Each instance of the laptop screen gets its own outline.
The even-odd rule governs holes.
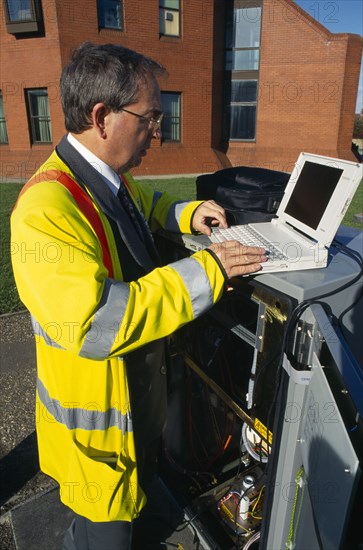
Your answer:
[[[333,239],[363,175],[363,167],[358,163],[304,152],[300,154],[285,190],[284,195],[277,212],[278,223],[288,224],[303,233],[311,240],[319,243],[323,246],[330,246]]]
[[[300,174],[295,184],[293,192],[285,208],[286,213],[308,226],[314,229],[318,227],[320,221],[331,198],[344,169],[342,169],[331,166],[319,164],[308,161],[304,163]]]

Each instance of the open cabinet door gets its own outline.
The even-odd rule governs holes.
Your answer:
[[[264,527],[260,548],[290,548],[316,550],[357,549],[362,542],[361,509],[363,498],[362,488],[363,428],[362,422],[363,372],[341,336],[334,328],[322,307],[313,304],[308,314],[312,345],[309,351],[310,377],[304,384],[299,383],[290,364],[290,372],[285,413],[281,428],[281,439],[274,466],[274,487],[268,504],[270,508],[269,518]]]

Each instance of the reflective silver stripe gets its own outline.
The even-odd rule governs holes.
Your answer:
[[[34,333],[35,337],[39,337],[43,338],[45,342],[48,346],[53,347],[60,349],[64,349],[63,347],[59,345],[56,341],[50,338],[46,332],[41,326],[35,319],[32,315],[31,320]],[[47,326],[50,330],[59,329],[59,326],[54,323],[49,323]]]
[[[179,231],[181,214],[186,206],[190,201],[185,202],[179,201],[181,202],[175,202],[169,209],[166,225],[165,229],[169,231],[175,231],[173,232]]]
[[[128,283],[117,282],[111,279],[107,279],[105,285],[99,308],[95,315],[80,352],[81,357],[96,359],[104,359],[108,357],[116,337],[118,333],[127,307],[130,291]]]
[[[125,415],[115,408],[110,408],[105,411],[96,410],[91,408],[71,407],[63,407],[59,400],[51,398],[47,390],[39,378],[37,379],[37,388],[39,399],[46,409],[46,411],[60,423],[66,425],[68,429],[99,430],[105,431],[110,428],[115,427],[119,429],[124,433],[133,431],[131,413]],[[43,412],[41,417],[47,420],[47,414]],[[90,403],[90,405],[95,405],[95,403]]]
[[[204,312],[214,305],[213,296],[213,292],[209,280],[205,271],[198,261],[193,258],[186,258],[170,264],[168,265],[180,274],[183,280],[186,287],[187,287],[192,305],[193,313],[195,319]]]

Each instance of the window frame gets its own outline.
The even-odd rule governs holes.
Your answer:
[[[1,138],[3,132],[1,130],[0,133],[0,145],[8,145],[9,143],[7,128],[6,123],[6,119],[4,110],[3,97],[1,89],[0,91],[0,128],[1,126],[4,131],[4,135],[5,139],[4,142]]]
[[[258,96],[259,71],[262,27],[261,23],[263,8],[261,0],[229,0],[228,7],[229,12],[226,21],[225,65],[225,84],[223,138],[223,140],[233,142],[256,142]],[[237,36],[237,31],[233,28],[238,22],[236,15],[236,10],[259,9],[259,30],[254,37],[254,32],[251,32],[251,38],[258,36],[258,43],[253,39],[250,45],[244,44],[234,47],[233,42],[233,36]],[[252,131],[253,137],[231,137],[232,123],[232,107],[253,108],[254,125]],[[249,98],[239,101],[232,100],[232,83],[237,81],[244,82],[256,82],[256,97],[253,101]],[[255,55],[252,52],[258,52],[256,58],[255,64],[251,66],[240,67],[234,68],[234,52],[251,52],[251,61]],[[232,35],[231,32],[231,19],[232,21]],[[229,65],[228,60],[229,56],[231,60]]]
[[[258,78],[252,76],[248,77],[242,76],[230,79],[231,89],[234,82],[249,83],[255,83],[255,98],[248,97],[248,91],[245,98],[239,98],[233,97],[233,92],[229,93],[230,102],[225,104],[225,132],[229,141],[234,142],[242,141],[247,142],[255,141],[256,129],[257,106],[258,96]],[[237,107],[246,108],[254,108],[254,118],[253,137],[232,137],[232,109]]]
[[[98,27],[99,31],[104,29],[114,31],[124,31],[124,19],[123,8],[124,10],[123,0],[105,0],[107,3],[120,6],[120,26],[110,26],[106,25],[105,18],[105,11],[103,11],[101,18],[101,8],[104,8],[103,0],[97,0],[97,15]],[[101,23],[103,19],[103,24]]]
[[[8,33],[13,35],[32,33],[40,33],[44,31],[43,15],[42,13],[41,0],[28,0],[28,4],[31,6],[32,18],[25,20],[20,18],[18,19],[12,18],[9,4],[11,4],[12,0],[3,0],[6,28]]]
[[[161,5],[162,1],[166,0],[159,0],[159,36],[166,37],[170,37],[179,38],[181,35],[181,0],[177,0],[179,4],[179,8],[171,8]],[[162,32],[161,25],[161,21],[165,21],[167,20],[165,16],[167,12],[174,13],[178,14],[178,32],[177,34],[165,32]],[[163,13],[164,17],[161,17]]]
[[[233,142],[254,142],[256,137],[256,130],[257,108],[257,103],[253,103],[249,102],[250,103],[233,103],[225,107],[228,112],[227,118],[228,122],[228,141]],[[253,136],[249,137],[247,136],[243,137],[235,136],[232,137],[232,108],[236,108],[234,107],[239,107],[245,110],[250,108],[254,109],[253,115],[254,119],[254,124],[252,130]]]
[[[48,89],[45,86],[40,88],[29,88],[24,90],[27,110],[28,120],[28,124],[30,136],[31,144],[34,145],[48,145],[54,142],[53,141],[49,103]],[[38,95],[47,96],[47,109],[48,111],[47,115],[39,115],[33,114],[32,109],[31,95]],[[47,131],[50,136],[50,140],[37,140],[37,128],[35,122],[36,118],[39,122],[42,117],[48,122]],[[46,92],[40,95],[39,92]]]
[[[181,143],[182,125],[182,96],[181,92],[169,91],[161,91],[161,103],[164,114],[163,120],[161,126],[161,143]],[[178,115],[168,114],[166,110],[164,109],[165,103],[163,103],[163,98],[168,95],[177,97],[178,101]],[[165,138],[165,124],[170,120],[170,127],[171,131],[168,133],[172,134],[173,124],[177,129],[177,138]]]

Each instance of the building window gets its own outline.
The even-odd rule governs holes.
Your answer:
[[[180,36],[180,0],[159,0],[159,31],[160,35],[173,36]]]
[[[231,7],[227,18],[226,39],[226,70],[257,70],[259,61],[260,34],[261,24],[261,7],[257,5],[254,6],[252,1],[235,0],[232,10]]]
[[[162,141],[173,142],[181,142],[181,94],[177,93],[161,92],[161,99],[162,109],[164,113],[164,116],[161,127]]]
[[[52,137],[50,117],[48,95],[47,89],[33,89],[31,90],[26,90],[26,96],[31,140],[33,144],[38,143],[52,143]]]
[[[255,137],[256,115],[256,105],[250,105],[246,106],[238,105],[231,105],[230,108],[229,121],[230,119],[229,138],[231,140],[253,140]]]
[[[98,20],[99,28],[103,28],[121,30],[123,29],[122,4],[122,0],[98,0]]]
[[[259,64],[259,50],[253,49],[248,50],[235,50],[233,51],[227,50],[226,55],[226,61],[225,66],[226,70],[234,71],[241,70],[258,70]]]
[[[7,144],[8,142],[8,137],[5,118],[4,114],[3,103],[2,92],[0,92],[0,144]]]
[[[229,139],[234,140],[239,140],[243,139],[250,140],[255,138],[256,116],[257,95],[258,91],[257,88],[258,84],[258,80],[232,80],[231,85],[229,115]]]
[[[37,33],[43,30],[42,12],[40,0],[4,0],[5,6],[6,27],[8,32],[12,34],[33,33]]]
[[[228,4],[226,23],[225,68],[225,111],[224,140],[254,140],[256,132],[256,119],[258,92],[259,62],[260,48],[261,22],[262,9],[260,0],[230,0]]]

